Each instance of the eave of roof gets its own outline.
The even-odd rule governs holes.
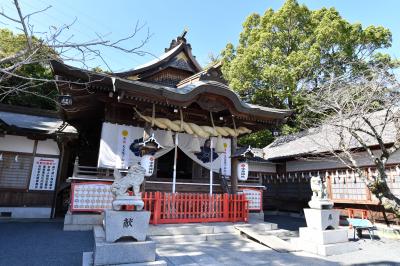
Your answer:
[[[15,112],[9,111],[0,111],[0,122],[7,130],[10,129],[17,130],[21,132],[25,131],[28,132],[34,132],[47,135],[58,134],[77,134],[77,130],[72,126],[65,122],[61,119],[53,116],[37,115],[32,115],[28,113]]]
[[[340,151],[340,145],[339,147],[340,137],[336,131],[338,129],[328,125],[323,125],[317,128],[311,128],[305,131],[279,138],[264,148],[264,158],[270,160],[279,160],[297,158],[308,156],[320,156],[323,154]],[[383,132],[382,137],[385,144],[392,144],[395,140],[397,131],[393,123],[387,123]],[[381,110],[369,114],[370,121],[377,128],[381,127],[384,120],[385,110]],[[361,144],[350,135],[345,132],[344,138],[346,143],[349,143],[348,149],[355,150],[361,148]],[[378,145],[377,140],[373,137],[367,134],[362,135],[364,142],[370,147],[374,147]],[[353,121],[355,120],[344,120],[345,123]]]
[[[287,110],[272,108],[249,104],[242,101],[236,93],[229,89],[229,87],[221,83],[213,81],[198,81],[180,88],[173,88],[144,82],[118,79],[115,83],[116,88],[120,87],[121,88],[131,92],[143,92],[142,88],[138,90],[135,86],[130,86],[130,84],[134,84],[146,89],[146,94],[153,94],[156,96],[162,96],[169,100],[173,100],[179,102],[190,103],[195,101],[198,95],[205,93],[213,94],[226,97],[233,103],[237,111],[246,114],[255,116],[266,117],[270,119],[283,119],[292,114],[292,110]]]
[[[277,119],[281,120],[291,115],[292,111],[288,110],[265,107],[246,103],[241,100],[239,96],[226,85],[215,81],[197,81],[178,88],[169,87],[147,82],[131,80],[113,76],[106,74],[101,74],[69,66],[57,61],[52,61],[53,72],[57,75],[62,75],[90,81],[92,86],[104,87],[111,91],[125,91],[125,93],[138,95],[143,94],[149,97],[156,96],[161,97],[165,99],[183,103],[184,106],[195,101],[197,96],[204,93],[212,94],[222,96],[228,98],[233,104],[238,112],[248,115],[254,116],[269,120],[273,119]]]
[[[158,68],[169,61],[181,52],[184,51],[189,58],[194,67],[196,72],[198,72],[202,71],[202,68],[195,58],[193,56],[190,51],[185,42],[180,42],[177,46],[171,49],[162,55],[157,58],[146,63],[142,65],[138,66],[133,69],[126,71],[114,73],[115,76],[122,77],[126,77],[135,75],[148,71],[152,69],[156,69]]]

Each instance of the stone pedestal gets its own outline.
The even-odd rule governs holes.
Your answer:
[[[149,223],[151,213],[147,211],[123,211],[105,210],[104,215],[105,239],[108,242],[114,242],[122,237],[131,237],[138,241],[143,241],[146,239]]]
[[[340,211],[331,209],[304,209],[305,216],[307,224],[307,227],[303,227],[299,229],[299,238],[295,238],[291,240],[295,247],[305,251],[323,256],[327,256],[355,251],[359,248],[357,243],[348,241],[348,228],[339,228],[339,221]]]
[[[315,209],[305,208],[304,210],[305,218],[307,223],[307,227],[319,230],[333,229],[337,229],[339,225],[340,212],[339,210],[329,209]]]
[[[93,230],[94,234],[95,246],[93,252],[84,252],[82,265],[136,265],[140,266],[149,265],[155,265],[166,266],[166,261],[156,261],[156,243],[146,238],[149,226],[150,212],[146,211],[123,211],[105,210],[103,226],[95,226]]]
[[[164,261],[156,261],[156,242],[147,240],[139,242],[135,241],[131,241],[126,239],[115,242],[107,242],[105,238],[106,236],[106,232],[102,226],[95,226],[93,232],[94,232],[95,246],[93,252],[84,252],[82,263],[83,266],[90,266],[94,265],[98,266],[103,265],[136,265],[140,266],[149,265],[154,265],[165,266],[168,264]]]
[[[82,266],[103,265],[136,265],[140,266],[149,265],[156,265],[165,266],[167,265],[165,261],[155,261],[156,257],[155,253],[156,249],[156,244],[152,241],[141,241],[143,242],[129,241],[107,242],[105,239],[105,232],[102,226],[94,226],[94,235],[95,243],[94,252],[84,252],[83,257]]]
[[[119,195],[121,196],[116,196],[116,197],[112,203],[113,209],[116,210],[121,210],[122,208],[122,206],[135,206],[136,210],[138,210],[139,211],[143,209],[144,205],[144,203],[141,197],[142,196],[135,196],[123,195]]]

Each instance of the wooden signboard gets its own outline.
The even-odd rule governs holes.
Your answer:
[[[105,209],[112,209],[112,204],[113,196],[111,190],[111,183],[103,182],[86,182],[82,183],[73,183],[71,189],[71,206],[70,204],[71,211],[102,211]]]
[[[46,190],[51,191],[55,189],[59,159],[57,158],[39,157],[35,157],[33,161],[33,165],[32,169],[30,182],[29,186],[29,190]]]
[[[262,190],[250,188],[243,188],[241,189],[246,196],[246,198],[248,201],[249,206],[249,210],[262,210]]]

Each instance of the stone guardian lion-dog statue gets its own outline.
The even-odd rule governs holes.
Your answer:
[[[133,164],[129,169],[127,175],[123,177],[119,171],[116,167],[113,174],[115,179],[112,185],[111,190],[115,198],[112,204],[114,210],[121,210],[122,205],[134,205],[136,208],[136,210],[142,210],[144,205],[140,192],[140,187],[144,180],[145,174],[145,169],[138,164]],[[128,192],[131,188],[134,195],[130,196]]]

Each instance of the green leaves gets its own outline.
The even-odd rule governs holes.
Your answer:
[[[265,143],[269,143],[273,141],[274,138],[272,133],[268,130],[262,130],[260,131],[246,135],[242,137],[238,140],[238,144],[241,146],[245,146],[258,147],[264,147]]]
[[[360,23],[351,24],[340,16],[339,12],[333,8],[323,8],[319,10],[310,10],[304,5],[300,5],[294,0],[287,0],[279,10],[268,9],[263,15],[251,14],[244,22],[238,45],[228,44],[222,54],[223,65],[222,70],[231,87],[243,97],[246,101],[272,107],[293,109],[296,115],[287,125],[291,130],[300,128],[300,120],[305,114],[301,113],[305,103],[303,90],[313,91],[325,83],[331,73],[340,75],[346,72],[351,72],[355,74],[367,64],[388,61],[397,64],[389,57],[377,54],[377,50],[391,46],[391,31],[381,26],[369,26],[364,29]]]
[[[25,35],[21,34],[16,35],[11,31],[7,29],[0,29],[0,60],[4,58],[13,57],[13,59],[7,60],[0,65],[3,70],[11,69],[8,71],[13,73],[8,75],[2,72],[0,83],[0,102],[10,104],[49,109],[55,109],[56,105],[55,100],[57,96],[57,90],[53,81],[53,76],[50,68],[47,63],[48,59],[57,57],[55,51],[41,44],[40,40],[33,38],[33,46],[32,50],[27,51],[27,43]]]

